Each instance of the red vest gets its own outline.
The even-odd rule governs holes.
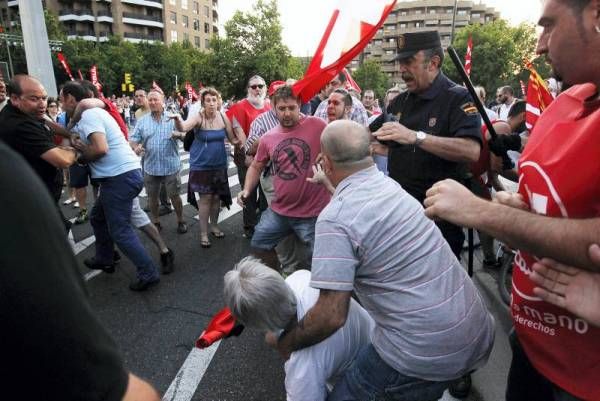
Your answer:
[[[597,93],[594,84],[585,84],[573,87],[559,96],[542,115],[536,124],[519,162],[519,190],[533,212],[558,218],[591,218],[600,216],[600,101],[585,104],[585,100]],[[590,401],[600,401],[600,328],[596,328],[565,310],[542,301],[533,294],[533,284],[528,277],[536,257],[521,251],[517,254],[513,271],[513,300],[511,308],[514,324],[519,339],[530,361],[541,374],[560,387],[579,398]]]

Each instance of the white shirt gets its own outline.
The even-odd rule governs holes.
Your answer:
[[[358,303],[351,299],[347,319],[343,327],[326,339],[319,343],[292,353],[289,360],[285,364],[285,385],[288,401],[321,401],[327,398],[328,390],[342,375],[356,357],[361,347],[370,343],[370,337],[375,323],[368,314]],[[319,298],[319,290],[309,287],[311,273],[306,270],[297,270],[285,280],[297,297],[297,316],[298,320],[304,317],[307,311],[313,307]]]
[[[502,103],[498,109],[498,117],[500,120],[507,121],[508,115],[510,109],[517,99],[515,97],[512,102],[509,105]]]

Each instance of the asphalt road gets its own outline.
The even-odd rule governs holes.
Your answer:
[[[162,276],[160,284],[143,293],[132,292],[126,287],[135,277],[135,267],[124,257],[115,273],[93,275],[81,264],[81,274],[86,276],[90,300],[96,312],[121,349],[127,368],[152,383],[166,400],[276,401],[285,399],[283,363],[275,351],[265,345],[261,334],[247,330],[240,336],[224,340],[205,351],[192,348],[195,341],[214,314],[224,306],[222,297],[223,275],[249,251],[249,241],[242,237],[242,218],[239,208],[233,206],[231,211],[222,210],[220,227],[227,236],[223,239],[211,239],[212,247],[208,249],[201,248],[195,208],[187,204],[183,210],[190,230],[185,234],[176,233],[176,218],[174,213],[161,217],[162,236],[175,254],[175,271],[171,275]],[[497,295],[494,273],[477,268],[474,278],[497,321],[497,332],[495,346],[488,365],[473,374],[473,389],[468,401],[502,401],[510,357],[506,334],[510,326],[508,311]],[[93,233],[90,224],[86,222],[73,228],[72,240],[80,262],[94,254]],[[158,249],[140,232],[140,238],[159,264]],[[234,167],[229,169],[230,182],[234,198],[239,189]],[[61,206],[67,218],[74,218],[79,210],[70,206]],[[184,166],[181,176],[187,178],[189,168],[187,154],[182,151]],[[92,202],[91,191],[88,190],[88,200]],[[446,393],[443,400],[453,400]],[[141,203],[145,206],[145,198],[141,197]]]

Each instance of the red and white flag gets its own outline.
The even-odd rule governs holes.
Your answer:
[[[472,54],[473,44],[472,37],[473,36],[469,35],[467,44],[467,48],[465,58],[465,63],[464,65],[467,76],[470,76],[472,64]]]
[[[552,95],[549,91],[544,80],[541,77],[530,62],[526,62],[526,67],[530,72],[530,76],[528,84],[527,93],[526,116],[526,125],[529,130],[533,128],[539,117],[554,99]]]
[[[340,0],[333,12],[327,27],[308,68],[303,78],[293,85],[293,92],[300,97],[303,102],[308,102],[324,86],[362,51],[377,32],[384,22],[396,3],[396,0],[372,0],[368,2],[363,0]]]
[[[346,89],[348,89],[352,88],[358,92],[359,94],[361,93],[361,89],[358,84],[354,81],[349,72],[345,67],[342,71],[346,78]]]
[[[522,81],[524,80],[519,80],[522,94],[523,97],[526,97],[527,93],[526,87],[524,82]]]
[[[74,79],[71,70],[67,62],[67,61],[62,52],[58,52],[57,55],[57,57],[62,66],[69,77],[73,82]]]
[[[186,84],[185,85],[188,96],[188,101],[192,102],[198,99],[198,96],[190,82],[186,82]]]
[[[102,87],[100,83],[99,82],[98,76],[97,67],[96,65],[92,65],[89,72],[90,76],[90,80],[92,83],[98,90],[100,92],[102,91]]]
[[[152,89],[155,90],[164,95],[164,93],[163,91],[157,83],[153,80],[152,83]]]

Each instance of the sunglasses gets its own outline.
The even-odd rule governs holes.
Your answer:
[[[258,89],[263,89],[265,85],[261,84],[254,84],[256,85],[252,85],[248,86],[252,89],[255,89],[260,88]]]

